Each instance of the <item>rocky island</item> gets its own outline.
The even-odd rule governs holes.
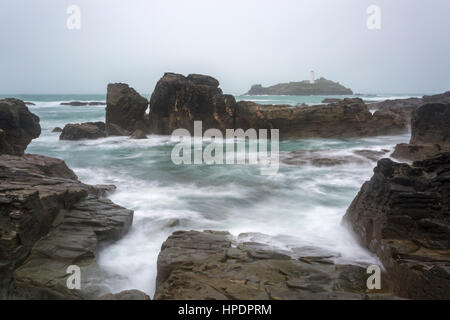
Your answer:
[[[251,89],[245,94],[250,95],[293,95],[297,96],[320,95],[353,95],[353,91],[350,89],[345,87],[337,82],[333,82],[322,77],[312,83],[309,81],[282,83],[267,87],[263,87],[261,84],[253,85]]]

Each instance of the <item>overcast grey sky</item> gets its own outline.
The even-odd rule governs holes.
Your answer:
[[[158,79],[166,72],[209,74],[217,78],[224,92],[238,94],[246,92],[252,84],[259,83],[264,85],[308,79],[310,70],[315,70],[317,75],[340,82],[357,92],[370,93],[430,93],[450,90],[450,0],[238,0],[57,0],[0,0],[0,93],[104,93],[108,82],[126,82],[142,93],[151,93]],[[381,30],[369,30],[365,24],[369,16],[366,11],[371,3],[381,7]],[[69,30],[66,25],[69,15],[66,11],[68,6],[75,4],[81,8],[81,30]]]

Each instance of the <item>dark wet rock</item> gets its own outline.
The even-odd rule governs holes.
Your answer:
[[[62,131],[60,136],[60,140],[75,140],[92,139],[96,139],[106,137],[105,123],[101,122],[86,122],[88,123],[74,124],[67,124]]]
[[[439,103],[450,104],[450,91],[447,91],[447,92],[440,94],[425,96],[423,97],[423,101],[425,104],[434,103]]]
[[[99,300],[151,300],[149,296],[143,292],[136,290],[127,290],[119,293],[113,294],[110,293],[102,296],[97,299]]]
[[[138,129],[136,130],[131,134],[130,138],[133,139],[147,139],[147,133],[142,130]]]
[[[326,98],[322,100],[322,103],[327,104],[339,103],[342,99],[336,98]]]
[[[151,131],[156,134],[171,134],[175,129],[184,128],[193,133],[194,121],[202,121],[203,132],[212,128],[219,129],[224,135],[227,129],[280,129],[280,138],[328,138],[357,137],[390,134],[394,134],[407,131],[408,123],[398,115],[387,110],[379,111],[372,115],[368,108],[361,99],[344,99],[334,104],[314,106],[266,105],[259,105],[253,102],[245,101],[236,102],[233,96],[223,94],[216,79],[203,75],[190,75],[186,77],[180,74],[166,73],[157,84],[150,101],[150,111],[149,118]]]
[[[423,105],[423,99],[419,98],[410,98],[406,99],[397,99],[387,100],[380,102],[368,104],[368,108],[383,111],[389,111],[395,113],[399,115],[403,118],[409,123],[412,115],[413,111]]]
[[[131,133],[127,130],[122,128],[115,124],[111,123],[112,124],[109,124],[107,128],[108,128],[107,135],[110,136],[129,136],[130,134]]]
[[[203,232],[191,231],[179,231],[172,234],[164,243],[158,258],[158,269],[155,299],[197,299],[202,300],[209,299],[264,300],[268,299],[283,300],[314,299],[364,299],[378,297],[383,293],[386,300],[394,297],[389,294],[389,286],[385,283],[380,292],[371,293],[366,286],[367,279],[366,268],[350,265],[336,265],[318,257],[304,257],[305,262],[291,257],[264,244],[252,243],[242,243],[233,248],[230,234],[226,232],[208,231]]]
[[[148,107],[148,101],[127,84],[119,83],[109,84],[107,90],[106,124],[107,131],[108,135],[129,135],[137,129],[148,130],[147,120],[145,113]],[[119,128],[119,130],[112,125],[114,125]]]
[[[117,240],[126,233],[131,224],[133,212],[118,206],[102,197],[106,189],[111,190],[111,186],[91,186],[79,182],[76,176],[62,160],[36,155],[26,155],[22,156],[0,155],[0,297],[12,299],[63,299],[94,298],[107,291],[102,285],[103,274],[96,263],[96,256],[100,245]],[[66,272],[69,265],[80,265],[82,274],[82,290],[68,290],[66,283],[68,276]]]
[[[360,149],[362,150],[357,150],[353,151],[353,153],[359,156],[361,156],[368,159],[372,161],[377,161],[381,159],[382,157],[386,156],[387,153],[389,153],[389,150],[385,149],[383,149],[379,151],[374,150]]]
[[[55,127],[52,131],[52,133],[60,133],[64,130],[63,129],[59,127]]]
[[[436,157],[409,165],[396,163],[388,159],[380,160],[370,181],[365,183],[347,211],[344,220],[356,234],[362,245],[378,255],[394,283],[395,293],[405,298],[422,299],[450,299],[450,224],[449,215],[450,195],[450,153],[443,153]]]
[[[108,290],[106,286],[102,284],[106,279],[106,275],[99,267],[96,260],[98,252],[102,245],[121,239],[128,231],[132,222],[133,212],[114,204],[109,199],[102,199],[95,196],[89,196],[74,204],[69,210],[61,210],[53,222],[53,227],[51,231],[34,245],[28,258],[13,274],[13,280],[10,290],[10,299],[93,299]],[[81,288],[77,290],[68,289],[67,284],[68,273],[67,268],[71,265],[76,265],[80,267],[81,275]]]
[[[158,82],[152,95],[150,101],[150,113],[149,115],[151,131],[156,134],[171,134],[176,129],[183,128],[188,130],[193,133],[194,120],[202,121],[204,131],[210,128],[217,128],[223,132],[227,129],[234,129],[233,123],[234,111],[236,102],[233,96],[229,95],[224,95],[217,80],[209,76],[192,74],[186,77],[182,75],[173,73],[166,73]]]
[[[294,82],[286,83],[282,83],[272,86],[268,87],[264,87],[261,85],[253,85],[247,94],[248,95],[296,95],[300,96],[309,95],[351,95],[353,94],[352,90],[343,86],[337,82],[330,81],[324,78],[320,78],[312,84],[308,81]]]
[[[407,131],[407,122],[399,116],[389,111],[377,111],[373,116],[362,100],[358,98],[352,99],[345,99],[335,104],[306,107],[296,107],[280,105],[259,105],[255,103],[247,101],[241,101],[236,104],[236,127],[246,129],[252,128],[257,129],[264,129],[279,128],[281,138],[339,138],[372,136],[388,134],[395,134]]]
[[[428,104],[424,105],[413,112],[411,123],[411,139],[409,144],[401,144],[397,145],[392,156],[393,158],[416,161],[425,159],[436,155],[440,153],[450,151],[450,104],[444,104],[437,103],[433,104]]]
[[[16,99],[9,98],[0,100],[0,154],[22,155],[30,142],[35,138],[39,137],[41,130],[39,123],[39,117],[31,113],[23,101]]]
[[[282,161],[285,164],[298,166],[309,165],[320,167],[327,167],[340,165],[361,164],[371,161],[377,161],[387,154],[390,150],[383,150],[379,151],[371,150],[356,150],[352,152],[354,154],[342,154],[341,152],[334,150],[298,150],[289,153]]]

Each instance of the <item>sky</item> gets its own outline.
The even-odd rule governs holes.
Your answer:
[[[426,94],[450,91],[450,0],[444,0],[222,0],[32,0],[0,0],[0,94],[41,93],[104,93],[109,82],[126,82],[141,93],[151,93],[157,81],[167,72],[208,74],[218,79],[224,92],[234,94],[246,93],[252,84],[272,85],[277,83],[309,79],[310,70],[314,70],[317,76],[337,81],[359,93],[411,93]],[[380,29],[368,29],[367,22],[374,12],[366,12],[370,5],[376,5],[380,10]],[[66,22],[74,17],[66,11],[73,4],[80,9],[80,29],[69,29]]]

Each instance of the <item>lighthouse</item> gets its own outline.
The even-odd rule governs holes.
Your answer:
[[[315,73],[316,72],[312,71],[310,73],[310,84],[314,84],[315,82]]]

